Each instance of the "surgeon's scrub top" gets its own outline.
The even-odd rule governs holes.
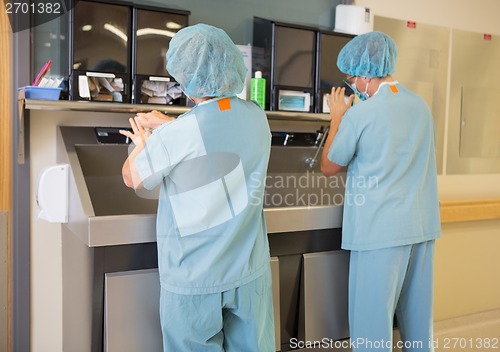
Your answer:
[[[265,112],[256,103],[233,97],[214,99],[201,103],[175,120],[158,127],[147,141],[144,149],[134,161],[145,188],[151,189],[161,184],[157,218],[157,233],[158,257],[161,286],[168,291],[180,294],[200,294],[222,292],[241,286],[261,276],[269,267],[269,249],[263,209],[263,197],[270,150],[271,135]]]
[[[425,101],[396,82],[381,84],[377,93],[366,101],[356,104],[348,110],[344,116],[328,153],[328,159],[339,165],[348,166],[344,205],[342,248],[354,250],[369,250],[418,243],[439,237],[441,233],[440,225],[435,154],[435,133],[432,116]]]

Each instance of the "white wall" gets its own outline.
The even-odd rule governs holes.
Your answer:
[[[476,32],[500,35],[500,23],[497,18],[500,11],[500,0],[479,0],[475,1],[461,0],[422,0],[418,1],[408,0],[355,0],[356,5],[367,7],[373,12],[375,16],[379,16],[412,21],[420,23],[459,29]],[[500,197],[500,175],[496,174],[488,175],[451,175],[439,176],[439,191],[441,200],[455,200]]]
[[[500,34],[500,23],[497,16],[500,12],[500,2],[497,0],[423,0],[416,1],[412,0],[355,0],[356,5],[367,7],[371,9],[376,15],[442,26],[455,28],[464,30],[488,33],[493,34]]]

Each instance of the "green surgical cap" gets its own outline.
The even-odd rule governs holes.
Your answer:
[[[200,98],[226,96],[237,94],[243,90],[245,77],[247,69],[244,63],[242,53],[223,30],[206,24],[198,24],[181,29],[176,33],[170,42],[166,55],[167,63],[167,70],[183,87],[187,95]]]
[[[371,78],[376,77],[384,77],[389,75],[395,71],[396,60],[397,56],[397,47],[395,41],[383,32],[373,31],[357,36],[350,41],[343,47],[338,56],[337,65],[340,71],[348,75]]]

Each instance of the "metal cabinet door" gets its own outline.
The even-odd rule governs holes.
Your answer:
[[[303,282],[300,308],[299,339],[303,341],[320,341],[324,338],[335,340],[341,340],[349,337],[348,314],[348,286],[349,252],[340,250],[325,252],[303,254]]]
[[[139,351],[158,352],[163,352],[162,336],[159,311],[160,287],[158,269],[147,269],[143,270],[128,271],[105,274],[104,319],[104,352],[135,352]]]

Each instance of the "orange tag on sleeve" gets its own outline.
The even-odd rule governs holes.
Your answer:
[[[398,93],[398,89],[396,85],[390,85],[390,88],[393,93]]]
[[[229,98],[226,98],[218,100],[218,105],[220,110],[222,111],[226,110],[230,110],[231,109],[231,105],[230,100]]]

